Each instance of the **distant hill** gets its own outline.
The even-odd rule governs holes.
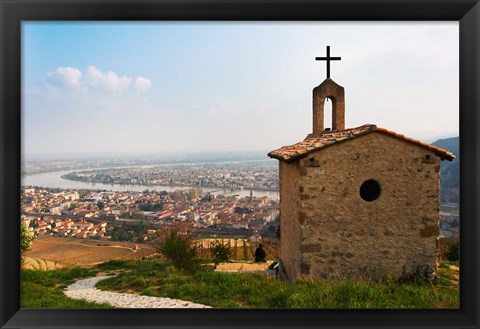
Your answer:
[[[446,160],[441,162],[440,176],[441,192],[441,202],[459,202],[460,173],[460,160],[459,137],[454,137],[452,138],[442,139],[435,141],[432,145],[445,149],[453,153],[457,157],[450,162]]]

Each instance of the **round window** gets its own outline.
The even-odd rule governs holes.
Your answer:
[[[375,180],[371,179],[367,180],[361,185],[360,190],[360,195],[363,200],[370,202],[375,200],[379,197],[381,190],[379,183]]]

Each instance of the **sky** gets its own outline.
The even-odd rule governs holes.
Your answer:
[[[330,46],[332,56],[339,56],[342,60],[331,62],[331,78],[345,88],[345,126],[351,128],[370,123],[427,142],[459,135],[459,22],[166,22],[22,22],[22,154],[30,154],[144,152],[152,153],[179,152],[269,151],[301,141],[312,131],[312,89],[326,79],[326,63],[314,60],[318,56],[326,56],[326,46]],[[331,127],[331,102],[326,105],[325,127]]]

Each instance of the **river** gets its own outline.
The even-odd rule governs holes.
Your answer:
[[[184,190],[192,187],[178,186],[165,186],[143,185],[111,184],[75,181],[62,178],[61,176],[75,170],[67,170],[65,171],[61,171],[49,172],[31,175],[26,175],[22,177],[22,186],[33,186],[68,189],[97,189],[111,191],[142,191],[147,190],[166,191],[170,192],[176,190]],[[213,192],[217,194],[230,195],[238,195],[245,197],[250,195],[250,189],[232,191],[228,190],[220,190],[220,188],[201,188],[206,192]],[[279,191],[266,191],[252,190],[253,196],[258,197],[266,196],[273,199],[278,200],[279,198]],[[91,169],[83,169],[86,170],[99,169],[97,168],[93,168]]]

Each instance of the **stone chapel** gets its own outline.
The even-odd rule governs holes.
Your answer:
[[[367,124],[353,128],[345,129],[345,89],[330,78],[330,60],[341,59],[331,57],[327,46],[327,57],[317,58],[327,61],[327,79],[313,89],[313,132],[300,142],[271,151],[268,155],[279,160],[280,198],[280,257],[283,275],[290,281],[305,277],[321,279],[362,278],[379,279],[387,275],[397,278],[407,278],[412,275],[435,275],[437,265],[439,224],[440,160],[454,160],[455,155],[448,151],[371,124]],[[324,128],[324,103],[327,98],[332,101],[332,127]]]

